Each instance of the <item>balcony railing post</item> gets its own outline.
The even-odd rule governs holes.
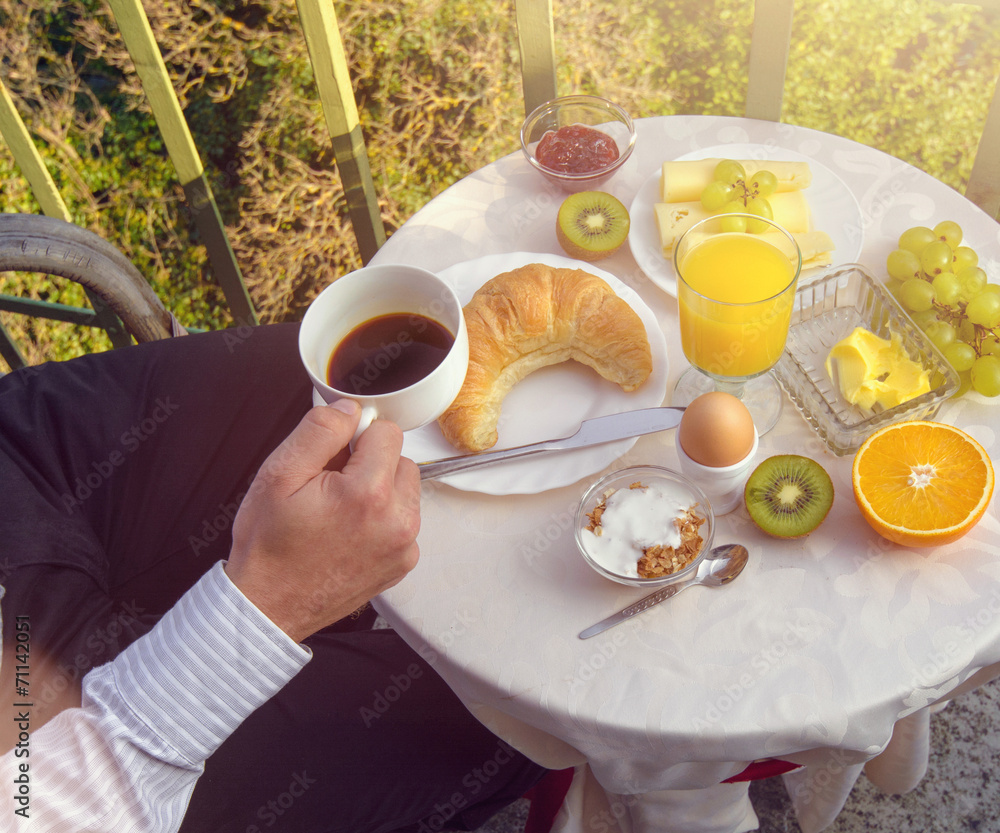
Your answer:
[[[298,11],[312,66],[314,77],[347,201],[348,209],[362,261],[366,264],[386,240],[386,236],[377,199],[344,49],[333,5],[329,0],[297,0]]]
[[[781,120],[784,87],[790,46],[793,16],[793,0],[755,0],[754,18],[749,57],[747,94],[745,113],[747,117],[775,121]]]
[[[522,84],[526,115],[542,104],[556,97],[557,91],[552,0],[516,0],[515,5],[516,24],[521,58]]]
[[[177,170],[183,189],[190,202],[192,219],[204,239],[213,270],[225,295],[234,319],[243,324],[257,324],[258,320],[237,261],[228,240],[223,222],[207,179],[195,144],[150,25],[140,0],[108,0],[127,48],[131,56],[170,157]]]
[[[15,343],[2,323],[0,323],[0,356],[4,359],[11,370],[17,370],[27,366],[27,362]]]
[[[1000,78],[995,85],[965,192],[966,197],[977,205],[994,219],[1000,221]],[[988,14],[995,15],[1000,14],[1000,0],[938,0],[947,4],[969,4],[981,7]]]
[[[10,148],[15,162],[27,181],[44,214],[71,222],[69,210],[60,195],[54,181],[16,108],[7,88],[0,79],[0,132]],[[93,325],[106,331],[115,349],[131,344],[131,339],[117,315],[96,294],[85,288],[85,294],[95,313]],[[12,357],[24,365],[23,356],[14,348],[16,355],[8,356],[9,350],[6,345],[13,347],[13,341],[5,330],[2,335],[6,343],[4,355],[10,365]]]

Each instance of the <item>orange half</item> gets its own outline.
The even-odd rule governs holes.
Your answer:
[[[981,445],[960,429],[942,423],[911,421],[889,425],[870,436],[857,451],[854,459],[852,480],[855,499],[865,519],[882,537],[904,546],[927,547],[949,543],[963,536],[977,523],[989,504],[994,490],[994,472],[989,456]]]

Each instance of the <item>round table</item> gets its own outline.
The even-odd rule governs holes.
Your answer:
[[[824,525],[804,540],[780,541],[758,532],[742,508],[719,519],[715,542],[743,542],[752,560],[738,580],[722,589],[694,588],[591,640],[578,639],[580,630],[637,599],[636,591],[601,578],[583,562],[574,544],[573,515],[584,489],[598,474],[536,494],[495,496],[430,482],[424,483],[419,565],[404,581],[377,599],[377,610],[436,669],[481,721],[538,762],[551,768],[579,767],[562,821],[563,829],[737,831],[757,828],[745,784],[721,784],[755,760],[774,757],[806,765],[785,778],[803,831],[821,831],[836,815],[865,763],[885,750],[898,723],[891,765],[919,770],[929,707],[1000,674],[1000,557],[997,498],[977,527],[954,545],[912,552],[877,537],[862,519],[851,494],[851,458],[833,456],[787,398],[777,427],[760,439],[759,459],[787,451],[814,457],[830,472],[837,497]],[[830,170],[849,188],[860,208],[861,226],[836,231],[857,235],[860,262],[878,277],[901,230],[956,219],[995,282],[1000,254],[1000,226],[955,191],[897,159],[845,139],[790,125],[736,118],[671,116],[639,119],[636,151],[615,178],[601,186],[627,205],[665,160],[717,145],[756,143],[806,156]],[[379,251],[375,263],[403,262],[438,270],[488,254],[511,252],[560,254],[554,219],[564,195],[546,182],[516,153],[467,176],[416,213]],[[674,298],[646,277],[627,247],[597,265],[640,293],[667,336],[670,389],[683,368]],[[997,403],[969,394],[944,406],[936,418],[966,429],[998,459]],[[643,462],[678,468],[672,430],[643,437],[609,469]]]

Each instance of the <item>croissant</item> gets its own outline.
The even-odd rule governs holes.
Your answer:
[[[458,449],[477,452],[494,446],[498,439],[497,427],[504,398],[519,381],[537,369],[571,359],[581,362],[629,392],[644,384],[652,369],[651,351],[644,326],[638,315],[605,281],[582,270],[552,267],[536,262],[496,276],[481,287],[464,308],[470,351],[469,367],[462,388],[454,401],[438,421],[445,438]]]

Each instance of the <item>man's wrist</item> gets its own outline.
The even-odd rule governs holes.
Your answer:
[[[283,591],[282,583],[269,578],[265,580],[256,576],[252,570],[243,565],[224,561],[224,573],[234,587],[244,598],[295,642],[300,643],[318,629],[310,626],[301,619],[302,599],[297,594]]]

